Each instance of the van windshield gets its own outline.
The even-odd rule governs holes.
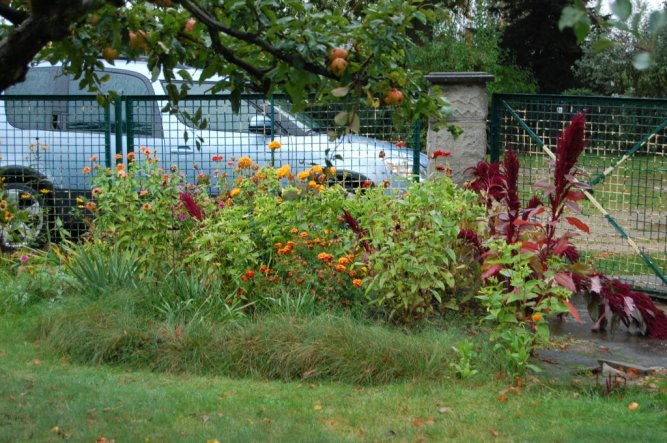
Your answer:
[[[292,135],[301,136],[321,132],[316,122],[303,113],[293,114],[289,112],[291,107],[287,101],[280,100],[274,104],[272,113],[270,102],[261,98],[241,100],[238,112],[233,111],[231,101],[226,94],[212,94],[211,90],[216,84],[211,82],[190,84],[189,96],[206,95],[211,96],[211,98],[202,99],[198,98],[185,98],[179,101],[178,108],[180,112],[178,116],[179,120],[189,126],[195,126],[185,117],[194,115],[201,110],[201,117],[206,120],[206,129],[215,131],[250,132],[249,125],[252,119],[259,116],[272,117],[274,121],[274,134],[279,135]],[[180,87],[180,82],[174,82],[175,86]]]

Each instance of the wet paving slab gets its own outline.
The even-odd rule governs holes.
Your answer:
[[[560,343],[552,348],[539,350],[536,355],[536,363],[545,371],[548,376],[559,377],[575,376],[584,372],[600,367],[600,360],[619,362],[647,368],[667,368],[667,340],[658,340],[630,334],[621,323],[613,332],[590,332],[593,322],[588,314],[583,296],[576,296],[571,301],[581,315],[582,323],[576,322],[570,315],[563,321],[555,320],[550,324],[552,336]],[[657,307],[667,311],[667,304],[656,302]]]

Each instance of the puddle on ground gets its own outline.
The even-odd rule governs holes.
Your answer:
[[[555,320],[550,324],[552,336],[561,338],[564,344],[555,348],[537,351],[537,362],[550,376],[559,376],[572,375],[583,370],[598,367],[598,359],[621,361],[641,366],[667,368],[667,341],[647,338],[630,334],[622,324],[612,332],[591,333],[593,323],[588,314],[583,297],[577,296],[571,300],[581,316],[582,323],[578,323],[570,315],[563,321]],[[667,305],[661,304],[660,308],[667,309]]]

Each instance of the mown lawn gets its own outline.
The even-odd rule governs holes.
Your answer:
[[[0,332],[0,442],[93,441],[101,437],[118,442],[131,442],[280,441],[554,441],[667,442],[667,390],[663,384],[658,392],[625,390],[606,395],[593,385],[573,388],[565,381],[533,380],[520,390],[508,389],[507,382],[479,374],[467,380],[452,378],[432,382],[410,381],[372,386],[306,380],[291,382],[165,374],[126,370],[122,367],[82,366],[54,356],[49,350],[25,340],[32,328],[30,314],[4,315]],[[636,402],[641,406],[635,411],[627,409],[630,402]]]

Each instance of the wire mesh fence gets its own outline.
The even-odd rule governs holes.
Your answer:
[[[582,178],[592,186],[593,197],[602,206],[603,212],[591,201],[581,201],[582,219],[591,229],[590,235],[579,236],[576,242],[585,261],[608,275],[616,276],[634,286],[667,297],[667,152],[667,100],[523,95],[496,95],[493,100],[491,122],[491,159],[497,161],[506,145],[510,145],[519,155],[522,164],[520,182],[523,199],[532,194],[531,185],[539,180],[548,180],[551,174],[546,147],[555,152],[558,136],[576,113],[586,110],[588,144],[578,163],[584,174]]]
[[[49,235],[56,224],[75,236],[86,230],[77,210],[77,196],[90,196],[92,171],[85,170],[95,164],[109,167],[118,162],[126,162],[128,153],[138,151],[143,145],[156,153],[165,171],[175,165],[188,183],[211,184],[211,177],[231,176],[240,157],[249,157],[260,166],[289,166],[295,175],[315,164],[336,167],[336,179],[351,189],[367,184],[382,185],[389,183],[392,188],[402,188],[426,169],[426,156],[420,153],[418,127],[398,127],[392,122],[391,110],[387,108],[357,110],[355,119],[358,131],[346,132],[341,124],[341,112],[350,112],[344,104],[329,106],[314,105],[296,113],[284,96],[267,98],[257,95],[245,95],[235,104],[229,95],[195,95],[171,105],[165,96],[121,96],[101,104],[95,96],[44,96],[3,95],[0,99],[0,176],[3,180],[3,200],[12,200],[25,216],[21,221],[0,219],[2,247],[8,250],[18,245],[19,238],[39,233]],[[281,149],[268,150],[268,144],[275,140],[281,143]]]

